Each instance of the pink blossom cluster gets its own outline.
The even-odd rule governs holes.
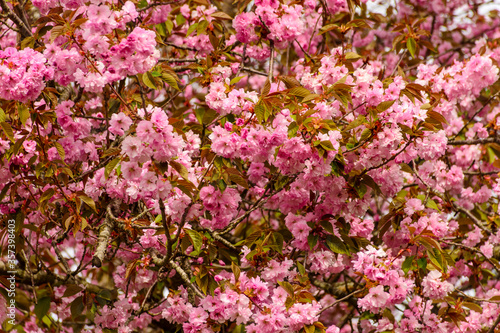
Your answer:
[[[55,81],[62,85],[66,85],[71,82],[76,82],[90,92],[100,93],[105,85],[123,79],[128,76],[146,72],[155,66],[160,55],[156,47],[155,32],[138,27],[134,28],[125,38],[118,40],[106,36],[116,29],[125,29],[126,23],[139,17],[133,2],[127,1],[119,11],[112,10],[106,5],[91,5],[79,9],[89,18],[76,30],[82,42],[75,40],[69,45],[63,43],[63,37],[58,38],[59,42],[49,44],[44,53],[49,63],[55,70]],[[74,43],[81,43],[81,45],[74,45]]]
[[[450,293],[453,289],[453,285],[446,281],[442,281],[441,276],[442,278],[442,273],[433,269],[422,281],[423,291],[423,295],[432,299],[442,299]]]
[[[162,317],[171,322],[182,324],[185,332],[212,332],[209,322],[222,323],[229,321],[234,321],[238,324],[246,324],[246,331],[255,333],[260,332],[297,332],[305,325],[309,325],[315,322],[318,317],[319,304],[315,302],[309,303],[297,303],[288,309],[285,304],[289,294],[281,286],[274,287],[259,278],[249,278],[243,272],[237,281],[229,274],[218,275],[219,280],[229,283],[224,290],[217,288],[212,296],[207,296],[195,307],[187,301],[187,292],[182,288],[179,294],[168,297],[169,307],[162,311]],[[254,316],[254,310],[262,309]]]
[[[397,304],[402,302],[413,292],[414,283],[411,279],[405,278],[404,273],[400,270],[389,269],[389,267],[398,262],[401,264],[401,260],[393,256],[381,249],[376,249],[370,245],[365,250],[361,251],[357,254],[357,259],[353,261],[353,269],[362,273],[370,280],[380,285],[370,288],[369,294],[359,300],[358,303],[365,310],[373,312],[377,312],[384,308],[393,304]]]
[[[305,26],[302,18],[303,12],[303,7],[299,5],[294,5],[290,6],[281,4],[277,1],[257,1],[255,12],[250,12],[238,14],[233,21],[233,26],[236,31],[236,37],[240,42],[247,43],[251,43],[257,41],[258,37],[254,32],[254,28],[260,26],[262,30],[261,34],[266,38],[275,42],[278,48],[284,48],[304,32]]]
[[[0,86],[0,98],[7,100],[15,100],[25,103],[36,100],[46,85],[46,81],[52,79],[54,75],[54,69],[47,65],[47,59],[40,53],[28,47],[20,51],[8,46],[5,50],[0,50],[0,80],[2,83]]]
[[[200,198],[203,202],[203,206],[207,209],[211,216],[211,218],[201,218],[200,222],[201,226],[214,230],[225,228],[230,222],[232,218],[236,215],[239,202],[242,200],[237,190],[231,188],[227,188],[222,192],[210,185],[202,188],[200,192]]]

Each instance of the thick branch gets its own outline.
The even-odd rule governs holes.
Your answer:
[[[162,218],[162,222],[167,242],[166,247],[167,245],[167,253],[164,259],[164,263],[166,263],[170,259],[172,252],[172,239],[171,239],[169,230],[170,228],[170,224],[167,219],[165,211],[164,201],[160,198],[159,199],[159,205]]]
[[[195,286],[191,283],[189,278],[187,274],[177,263],[172,260],[168,261],[173,269],[174,268],[179,275],[189,288],[193,290],[200,298],[205,298],[205,295]]]
[[[101,267],[105,255],[113,224],[113,215],[111,211],[112,205],[111,203],[107,208],[107,212],[105,220],[101,228],[98,240],[98,244],[94,255],[92,261],[92,265],[96,267]]]
[[[19,29],[21,34],[22,39],[27,38],[25,37],[33,36],[31,32],[22,20],[22,19],[17,16],[11,9],[4,0],[0,0],[0,6],[2,9],[2,11],[6,13],[7,17],[13,21]]]
[[[458,140],[448,141],[448,145],[474,145],[478,144],[495,143],[500,143],[500,138],[496,137],[487,137],[489,138],[480,139],[460,140]]]

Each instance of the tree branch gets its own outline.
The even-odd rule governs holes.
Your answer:
[[[111,211],[113,204],[109,204],[107,209],[106,217],[100,231],[98,239],[98,244],[94,255],[92,261],[92,265],[95,267],[101,267],[105,255],[113,224],[113,219],[115,219]]]
[[[189,278],[187,274],[177,263],[170,259],[169,263],[176,271],[189,288],[193,290],[200,298],[205,298],[205,295],[195,286],[191,283]]]
[[[462,140],[458,140],[448,141],[448,145],[474,145],[479,144],[496,143],[500,143],[500,138],[496,137],[488,137],[490,138],[478,139]]]
[[[2,11],[6,13],[7,17],[13,21],[15,25],[19,28],[21,35],[22,39],[26,38],[27,37],[32,36],[31,32],[22,20],[22,19],[17,16],[11,9],[4,0],[0,0],[0,6],[2,9]]]

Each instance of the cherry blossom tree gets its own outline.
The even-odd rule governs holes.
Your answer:
[[[500,20],[496,3],[483,0],[302,0],[298,1],[256,0],[173,0],[0,0],[0,245],[0,322],[2,332],[270,332],[417,332],[500,333],[500,73]]]

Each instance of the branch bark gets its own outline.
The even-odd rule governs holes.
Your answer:
[[[102,267],[102,262],[106,253],[106,251],[111,233],[114,217],[111,210],[115,203],[111,203],[107,208],[107,212],[105,220],[101,228],[99,235],[97,248],[92,260],[92,265],[95,267]]]
[[[19,16],[14,13],[8,5],[5,0],[0,0],[0,6],[2,9],[2,11],[6,13],[7,17],[13,21],[15,25],[19,28],[21,34],[21,38],[23,39],[27,37],[32,36],[32,33]]]

